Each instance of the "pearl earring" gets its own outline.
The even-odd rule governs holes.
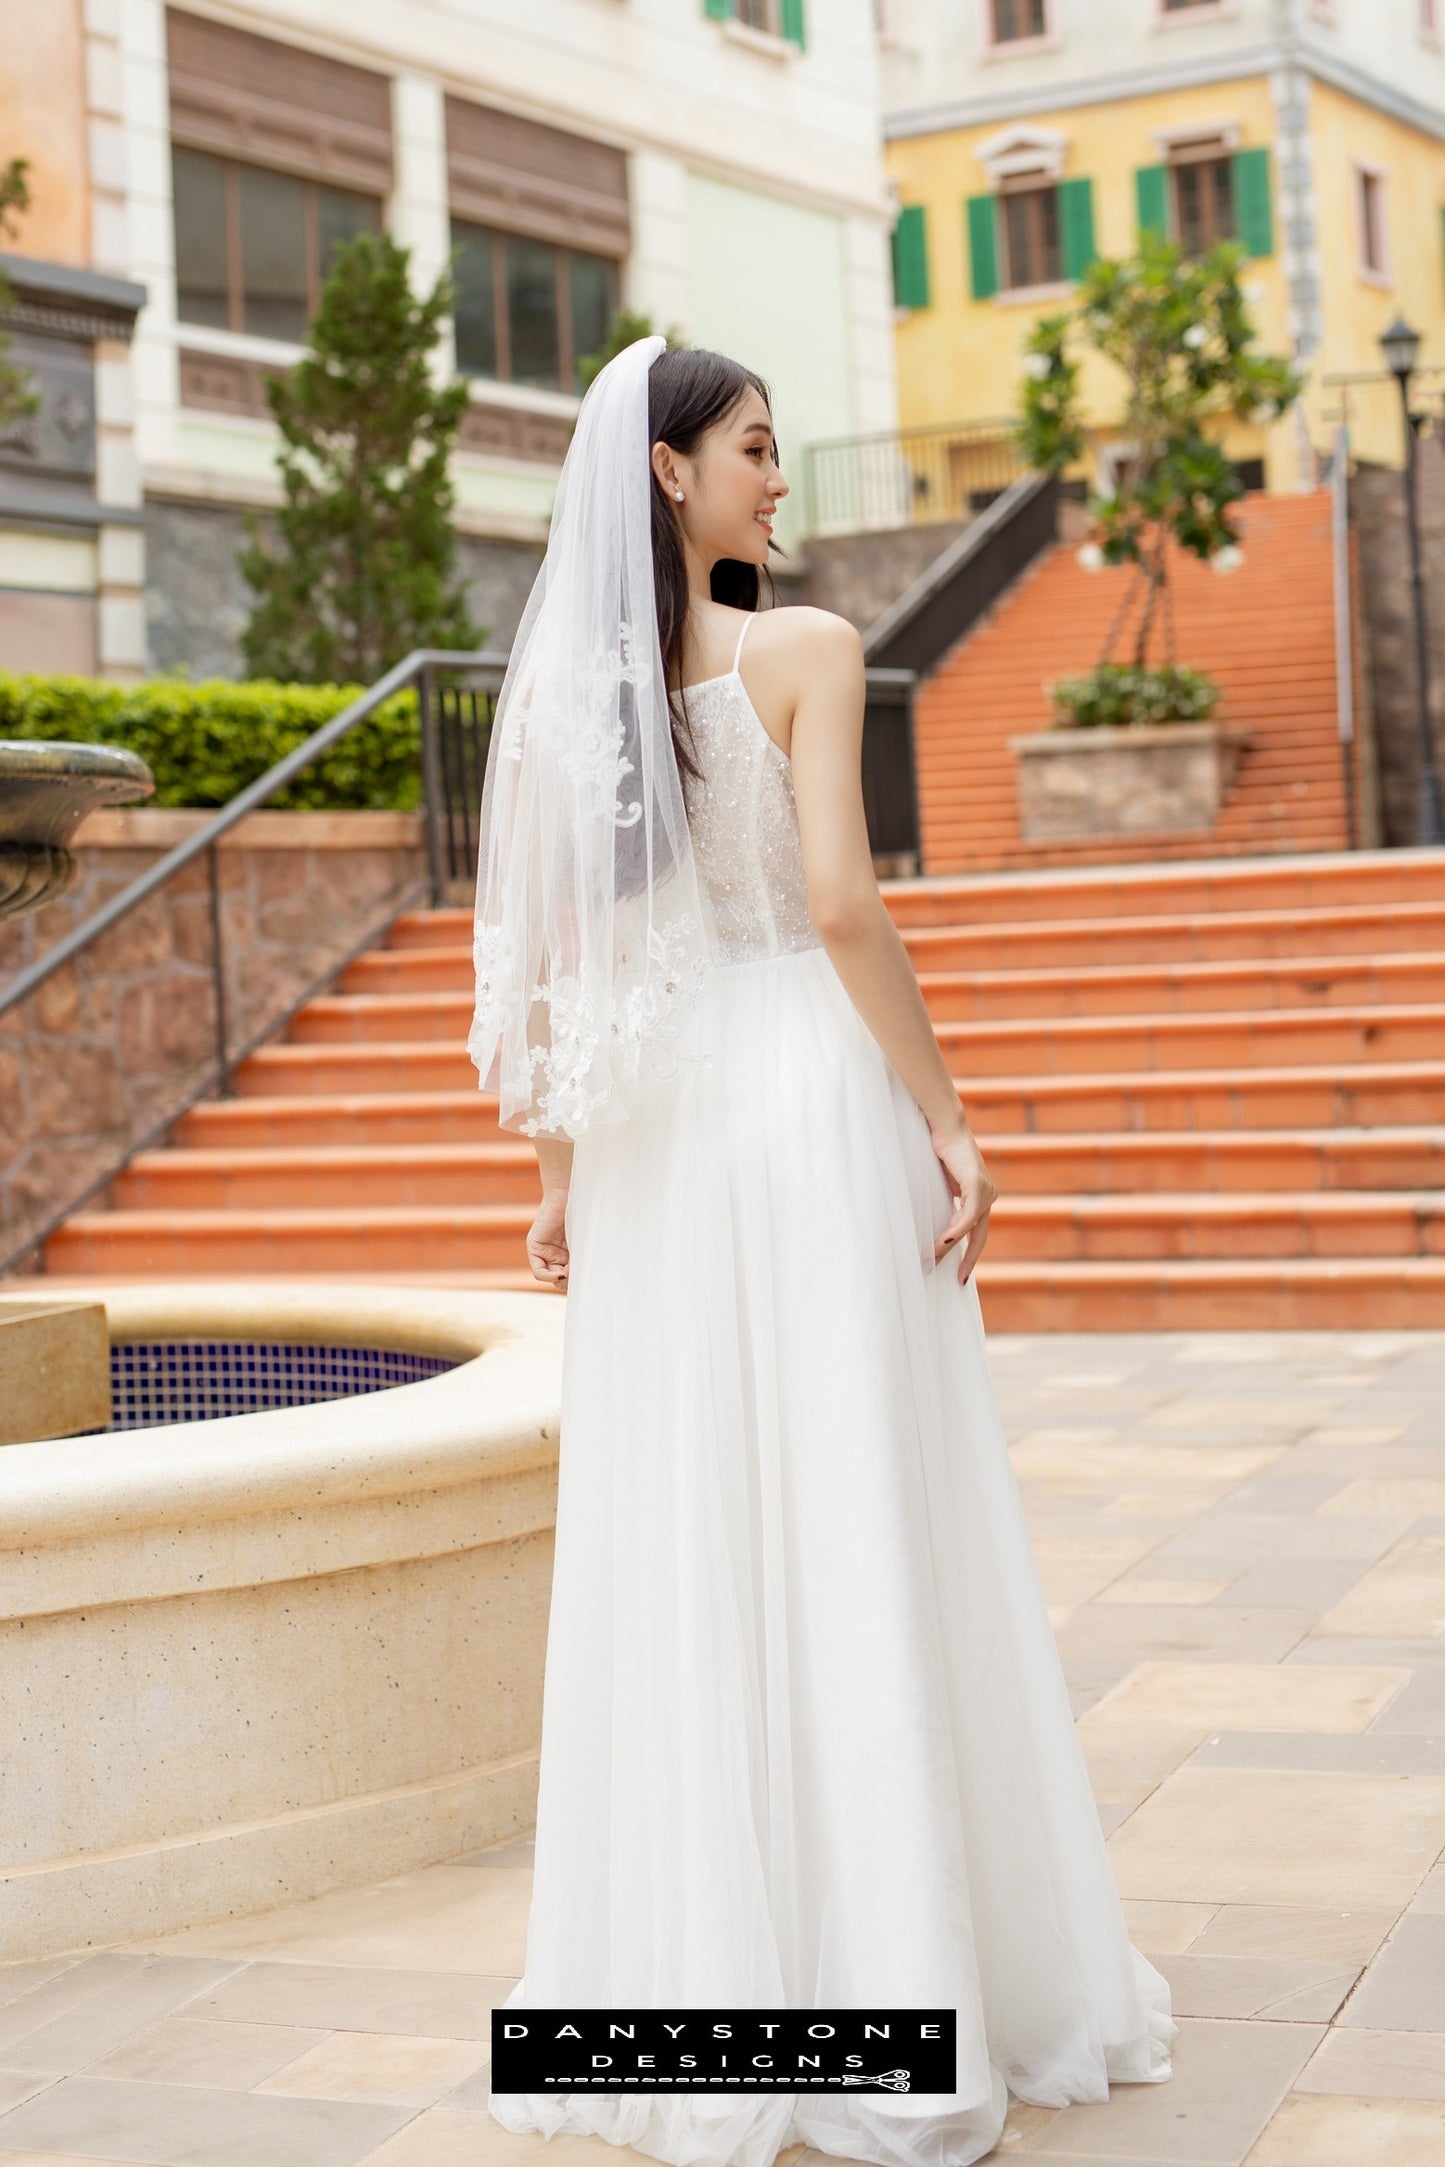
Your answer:
[[[682,501],[684,493],[679,488],[675,492],[675,496],[678,501]]]

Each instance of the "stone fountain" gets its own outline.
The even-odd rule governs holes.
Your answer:
[[[75,859],[66,845],[82,818],[98,805],[127,802],[150,796],[156,787],[149,767],[136,754],[118,747],[62,742],[0,740],[0,920],[35,911],[64,892],[75,876]],[[33,1436],[71,1434],[109,1422],[111,1412],[110,1364],[105,1312],[101,1304],[40,1302],[0,1318],[0,1446]]]
[[[74,877],[76,863],[66,844],[85,814],[100,805],[128,802],[152,795],[155,786],[151,771],[139,756],[123,748],[101,745],[0,739],[0,919],[36,910],[63,893]]]

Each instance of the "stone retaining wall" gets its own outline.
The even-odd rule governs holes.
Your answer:
[[[217,1056],[208,865],[204,857],[188,867],[0,1021],[0,1253],[7,1257],[155,1128],[182,1109]],[[276,1026],[298,999],[419,894],[426,864],[420,816],[387,812],[258,812],[225,836],[217,850],[229,1053]],[[140,809],[94,813],[77,832],[78,879],[65,896],[30,916],[0,924],[0,987],[211,816],[204,812]]]
[[[1365,635],[1365,659],[1377,746],[1382,839],[1386,845],[1409,846],[1416,842],[1417,793],[1420,764],[1419,698],[1415,660],[1414,606],[1401,471],[1360,463],[1350,482],[1352,520],[1358,536],[1359,595]],[[1431,681],[1431,701],[1437,775],[1445,775],[1445,443],[1428,436],[1419,443],[1418,494]]]

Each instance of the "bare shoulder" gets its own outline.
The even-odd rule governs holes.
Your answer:
[[[852,623],[840,614],[812,605],[785,605],[766,612],[767,642],[764,669],[771,675],[780,705],[779,717],[800,715],[805,705],[819,702],[835,716],[841,705],[861,704],[865,664],[862,638]]]
[[[769,638],[780,660],[786,664],[795,658],[805,666],[814,667],[821,663],[843,664],[862,655],[862,639],[856,627],[846,618],[835,612],[809,605],[784,605],[765,614],[773,629]]]

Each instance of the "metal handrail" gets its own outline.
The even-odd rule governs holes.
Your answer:
[[[160,859],[0,991],[0,1016],[4,1015],[189,863],[214,846],[220,837],[289,782],[394,695],[435,668],[505,670],[508,657],[502,653],[418,649],[397,664],[364,693],[234,797],[215,816]],[[428,851],[434,882],[440,861],[436,839],[439,810],[434,789],[427,792]],[[434,767],[434,756],[428,749],[424,714],[422,757],[425,777]]]
[[[0,1017],[12,1009],[201,855],[208,860],[210,952],[215,1048],[213,1060],[189,1079],[142,1138],[129,1137],[39,1228],[31,1228],[9,1254],[0,1254],[0,1273],[6,1273],[39,1249],[70,1216],[103,1190],[136,1152],[155,1142],[205,1095],[232,1093],[234,1071],[353,959],[370,947],[393,919],[428,895],[433,907],[442,901],[448,863],[456,858],[455,847],[444,851],[442,825],[452,814],[444,757],[442,705],[435,681],[439,674],[491,678],[483,694],[500,689],[509,659],[505,653],[420,649],[412,653],[241,792],[0,991]],[[389,898],[383,917],[366,926],[348,954],[333,958],[322,974],[289,995],[241,1045],[231,1046],[217,844],[223,836],[394,696],[414,683],[418,690],[427,872],[425,878]]]

